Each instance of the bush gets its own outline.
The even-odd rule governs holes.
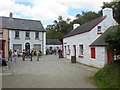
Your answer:
[[[101,69],[94,75],[94,79],[96,83],[97,86],[101,88],[119,88],[120,90],[120,61],[114,61],[116,62],[111,62],[105,65],[105,67]]]

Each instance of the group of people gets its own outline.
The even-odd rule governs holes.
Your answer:
[[[28,52],[30,51],[26,52],[25,49],[23,49],[22,56],[23,61],[25,61],[25,58],[30,58],[30,61],[32,61],[32,58],[34,54],[34,51],[32,49],[30,53]],[[38,50],[36,52],[37,60],[38,62],[40,58],[42,53],[40,52],[42,51]]]
[[[7,60],[6,59],[2,57],[2,52],[0,52],[0,65],[5,66],[7,66]],[[11,48],[8,53],[9,54],[8,58],[8,62],[10,59],[12,62],[12,53]],[[17,55],[17,51],[15,49],[14,53],[13,57],[14,55],[14,60],[16,63]]]
[[[55,50],[50,49],[46,49],[46,55],[51,54],[55,54],[56,56],[58,52],[59,58],[63,58],[63,53],[61,49],[53,49]]]
[[[11,48],[8,53],[8,61],[14,61],[16,63],[18,55],[17,49],[16,51],[15,49],[13,53],[12,51]],[[26,58],[29,58],[31,62],[32,60],[32,58],[34,54],[34,50],[31,50],[31,52],[25,51],[25,49],[23,49],[22,54],[22,59],[24,62]],[[7,59],[3,58],[2,56],[2,52],[0,52],[0,65],[5,66],[7,66]],[[37,61],[39,61],[41,57],[41,53],[42,54],[40,50],[36,50]]]

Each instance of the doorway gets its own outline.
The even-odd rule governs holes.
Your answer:
[[[25,45],[25,47],[26,53],[27,51],[30,55],[30,43],[27,42]]]

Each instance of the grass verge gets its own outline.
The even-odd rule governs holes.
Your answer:
[[[94,75],[93,79],[96,85],[100,88],[115,88],[120,90],[120,60],[118,61],[111,62],[107,64]]]

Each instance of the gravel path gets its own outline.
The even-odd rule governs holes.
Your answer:
[[[91,83],[90,77],[94,75],[94,74],[97,70],[97,69],[83,65],[78,63],[74,64],[71,64],[70,60],[64,59],[65,58],[59,59],[58,56],[53,55],[49,55],[41,58],[40,61],[37,61],[35,56],[33,61],[25,60],[27,61],[22,61],[19,57],[17,63],[11,62],[10,65],[11,63],[10,69],[12,73],[7,75],[7,74],[2,76],[2,84],[3,88],[96,88],[96,86]],[[5,73],[5,72],[6,71],[2,72]]]

